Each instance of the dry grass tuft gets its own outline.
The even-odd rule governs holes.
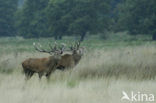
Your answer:
[[[55,79],[63,80],[66,78],[74,78],[79,79],[77,78],[96,77],[109,77],[122,78],[122,77],[130,79],[154,79],[156,75],[156,62],[155,64],[156,58],[156,48],[153,46],[137,46],[135,47],[130,47],[117,49],[109,49],[107,50],[103,49],[99,50],[95,50],[86,54],[82,59],[78,65],[72,70],[69,70],[64,72],[60,71],[56,71],[52,76],[52,80],[57,80]],[[1,56],[0,61],[0,71],[3,72],[17,71],[22,70],[21,63],[21,62],[27,58],[32,57],[46,57],[50,56],[46,54],[34,53],[30,53],[24,52],[22,53],[14,53],[7,55],[5,54]]]
[[[37,77],[38,76],[33,76],[33,77],[30,81],[26,82],[24,80],[24,75],[20,74],[13,73],[12,75],[2,74],[0,76],[0,101],[3,103],[129,103],[129,101],[125,101],[123,102],[120,100],[122,96],[122,91],[126,91],[128,93],[132,91],[136,92],[135,93],[139,92],[144,93],[151,93],[155,95],[156,95],[156,86],[155,88],[156,83],[154,80],[134,81],[127,80],[125,79],[115,80],[112,78],[96,78],[77,81],[75,81],[68,79],[62,81],[58,80],[54,82],[52,81],[48,83],[46,80],[46,78],[42,78],[41,82]],[[147,102],[142,102],[145,103]]]
[[[78,65],[73,69],[65,71],[61,71],[57,70],[52,74],[49,83],[44,76],[41,81],[38,79],[38,75],[36,73],[27,83],[24,79],[24,75],[20,72],[22,71],[21,62],[26,59],[32,57],[48,57],[49,55],[39,53],[35,52],[34,53],[30,52],[19,52],[13,51],[15,52],[9,54],[7,53],[0,54],[0,102],[5,103],[122,103],[121,98],[122,96],[122,91],[131,92],[131,91],[145,93],[151,93],[156,95],[156,78],[155,80],[156,72],[156,48],[153,44],[149,46],[138,46],[119,48],[103,49],[99,49],[88,52],[82,59]],[[128,101],[124,101],[123,103],[129,103]],[[28,46],[25,47],[28,48]]]
[[[74,76],[76,75],[79,77],[94,77],[99,76],[108,77],[112,77],[119,78],[124,76],[125,77],[129,79],[154,79],[156,75],[156,48],[153,46],[143,46],[139,47],[130,47],[118,49],[108,50],[96,50],[91,53],[90,53],[83,58],[80,63],[74,70],[73,72]]]

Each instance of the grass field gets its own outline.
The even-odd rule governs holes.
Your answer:
[[[128,94],[132,91],[137,92],[154,94],[156,97],[156,42],[151,41],[147,40],[142,40],[134,38],[130,38],[123,40],[104,40],[97,38],[90,38],[86,40],[81,44],[88,49],[78,65],[74,69],[62,72],[62,71],[57,70],[52,74],[49,83],[44,76],[41,81],[38,79],[38,75],[36,74],[28,81],[26,82],[22,73],[21,62],[26,59],[32,57],[47,57],[50,55],[46,54],[40,53],[34,50],[32,43],[35,42],[39,42],[46,48],[48,48],[48,42],[54,43],[53,38],[29,39],[25,39],[18,37],[14,38],[0,38],[0,103],[131,103],[129,100],[121,101],[122,91],[126,91]],[[59,42],[65,42],[68,46],[73,42],[73,38],[65,38]],[[136,102],[139,103],[150,103],[143,100],[143,102]],[[156,103],[156,99],[155,102],[151,103]]]

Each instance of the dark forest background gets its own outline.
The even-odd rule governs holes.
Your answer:
[[[0,0],[0,37],[9,36],[21,36],[25,38],[53,37],[56,39],[62,39],[63,36],[80,36],[82,41],[86,35],[95,35],[100,34],[104,37],[106,33],[111,32],[118,32],[127,31],[129,35],[147,35],[152,36],[152,40],[156,40],[156,0]]]

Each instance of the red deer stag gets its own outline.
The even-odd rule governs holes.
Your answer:
[[[51,56],[52,54],[52,56],[45,58],[30,58],[26,60],[23,63],[22,61],[23,70],[27,79],[30,79],[33,75],[34,73],[38,73],[40,80],[41,78],[44,74],[47,78],[48,79],[49,79],[51,72],[55,71],[57,65],[61,58],[61,54],[63,53],[64,49],[64,45],[60,46],[62,47],[57,47],[55,42],[55,46],[53,47],[50,45],[49,45],[51,50],[47,51],[49,50],[41,49],[41,45],[38,42],[38,46],[34,43],[34,46],[37,51],[45,53],[49,53]],[[40,47],[38,47],[39,45]]]
[[[80,42],[76,42],[78,43],[75,43],[75,45],[71,46],[70,49],[72,52],[72,54],[66,54],[62,55],[60,60],[59,61],[57,65],[57,69],[62,70],[63,70],[67,68],[72,68],[78,64],[83,54],[83,49],[85,48],[80,48]]]

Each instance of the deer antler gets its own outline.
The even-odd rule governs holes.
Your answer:
[[[54,46],[54,48],[49,42],[49,46],[51,50],[56,51],[57,49],[57,43],[55,41]]]
[[[76,49],[78,50],[80,47],[80,42],[79,40],[76,44]]]
[[[43,49],[41,44],[37,43],[38,44],[34,43],[33,44],[34,46],[37,51],[51,54],[54,53],[59,54],[63,54],[63,53],[65,49],[65,44],[64,43],[60,46],[62,47],[58,47],[56,41],[53,47],[49,42],[49,44],[50,50],[47,50]]]
[[[34,46],[36,50],[40,52],[51,53],[51,51],[45,50],[46,49],[40,48],[42,47],[41,44],[37,43],[37,45],[36,45],[36,43],[33,43]],[[38,45],[38,46],[37,46]]]
[[[72,50],[78,50],[80,47],[80,41],[76,42],[75,41],[75,45],[74,43],[70,48]]]
[[[66,44],[64,43],[62,43],[59,49],[60,54],[64,54],[63,53],[65,49]]]

